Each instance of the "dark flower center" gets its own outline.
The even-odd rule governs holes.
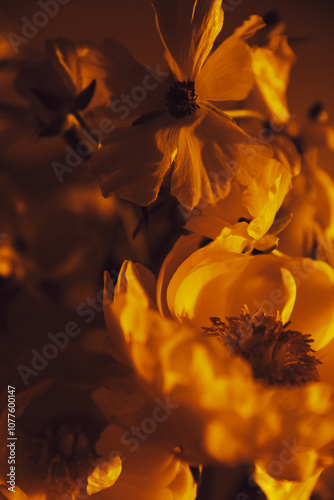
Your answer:
[[[184,118],[194,112],[199,108],[199,106],[196,101],[198,96],[195,93],[195,85],[194,81],[187,80],[189,81],[178,81],[174,82],[174,85],[170,87],[166,95],[166,104],[168,108],[170,114],[175,118],[180,119]]]
[[[259,310],[251,315],[246,307],[241,312],[240,317],[226,318],[226,324],[217,317],[210,317],[212,326],[203,328],[205,333],[219,338],[230,348],[233,353],[246,359],[252,367],[255,379],[259,379],[267,385],[290,386],[302,386],[312,382],[316,382],[320,380],[317,366],[322,363],[314,355],[314,350],[309,346],[313,341],[310,335],[286,329],[290,323],[283,324],[279,315],[268,315]]]

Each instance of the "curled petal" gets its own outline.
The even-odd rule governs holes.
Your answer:
[[[245,40],[250,38],[253,37],[258,30],[266,26],[266,25],[261,16],[256,15],[252,15],[246,20],[245,20],[241,26],[235,29],[233,34]]]

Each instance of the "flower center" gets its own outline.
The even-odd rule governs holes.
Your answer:
[[[43,480],[47,482],[49,487],[53,491],[57,498],[61,495],[70,495],[73,499],[87,484],[87,479],[94,469],[96,465],[96,460],[98,456],[95,451],[95,444],[99,435],[99,431],[97,423],[91,420],[81,421],[71,415],[64,419],[50,422],[44,431],[34,438],[33,449],[31,457]]]
[[[187,80],[189,81],[178,81],[174,82],[174,85],[170,87],[166,95],[166,103],[170,114],[175,118],[179,119],[184,118],[194,112],[199,108],[199,106],[196,101],[198,96],[195,93],[195,85],[194,81]]]
[[[267,385],[290,386],[300,386],[320,380],[317,366],[322,363],[314,355],[314,350],[309,346],[313,341],[310,335],[287,329],[291,322],[283,324],[279,315],[268,315],[260,310],[250,315],[246,306],[241,312],[240,317],[234,317],[226,318],[227,322],[223,322],[217,317],[210,317],[212,326],[203,328],[205,333],[220,339],[228,346],[235,355],[240,356],[247,360],[252,367],[255,379],[259,379]]]

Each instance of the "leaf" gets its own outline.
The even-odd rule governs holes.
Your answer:
[[[93,81],[74,98],[73,105],[75,109],[79,110],[83,110],[87,108],[87,107],[90,103],[95,93],[96,87],[96,80],[94,79]]]

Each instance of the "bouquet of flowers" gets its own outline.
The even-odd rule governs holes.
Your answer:
[[[10,500],[75,500],[86,498],[101,500],[252,500],[329,500],[334,498],[334,174],[320,155],[334,151],[334,127],[322,102],[312,102],[303,121],[290,113],[286,94],[295,57],[279,13],[251,16],[228,37],[224,36],[224,10],[221,0],[151,0],[151,6],[165,58],[154,66],[139,62],[121,42],[113,38],[75,41],[64,37],[47,39],[44,53],[30,49],[28,42],[68,1],[43,0],[31,21],[25,17],[21,37],[10,28],[1,35],[0,165],[1,200],[0,229],[1,365],[4,402],[0,420],[2,434],[0,496]]]

